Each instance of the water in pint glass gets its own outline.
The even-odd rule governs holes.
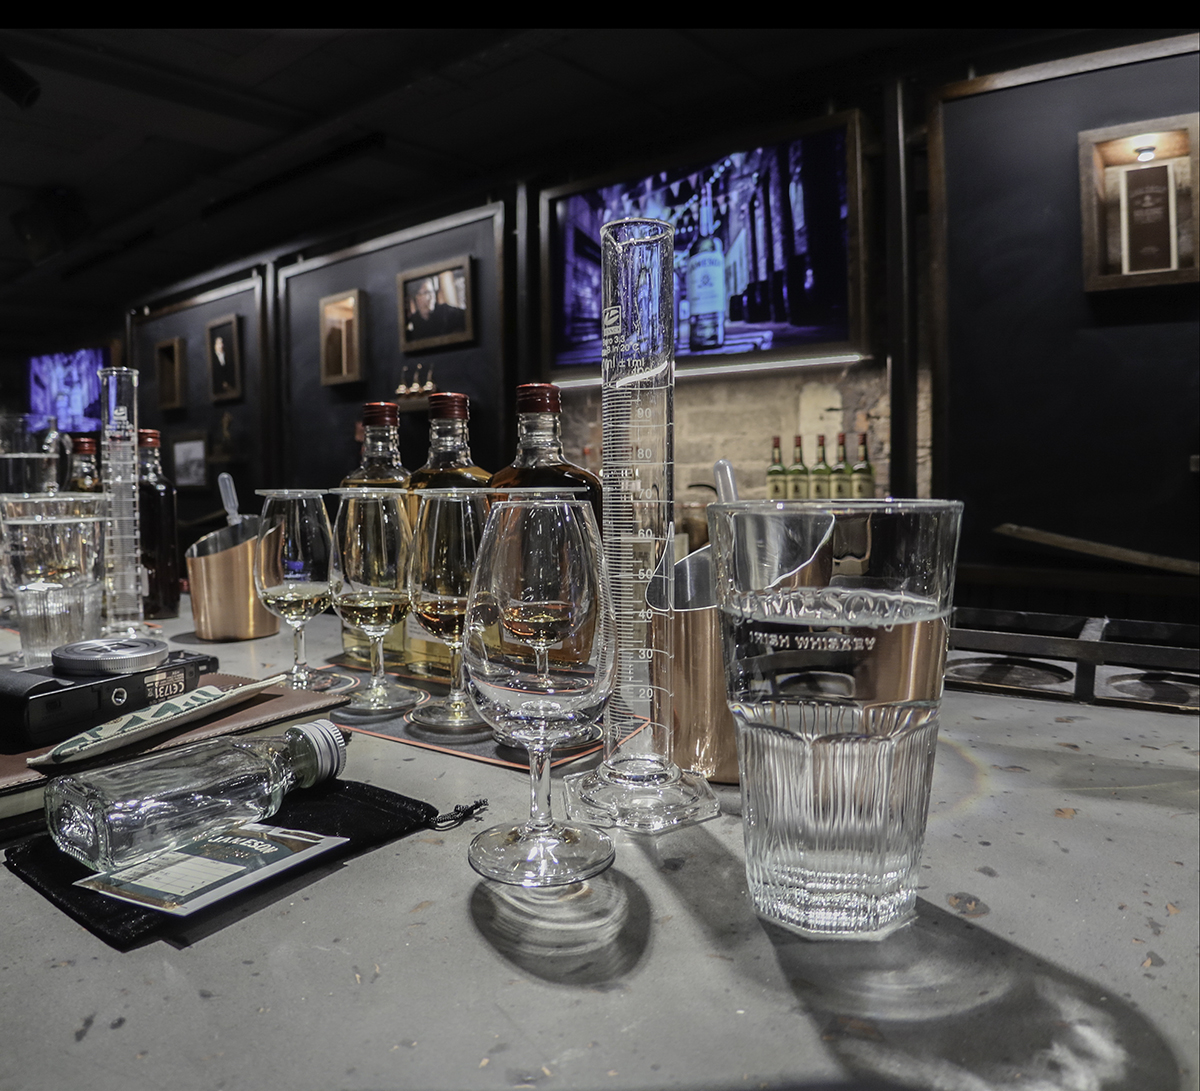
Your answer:
[[[934,759],[961,510],[959,502],[927,500],[844,500],[836,501],[755,501],[712,505],[708,508],[729,702],[737,727],[748,884],[757,914],[813,938],[879,938],[913,914],[917,865],[925,829]]]

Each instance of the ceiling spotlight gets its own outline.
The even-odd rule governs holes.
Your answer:
[[[1155,155],[1155,146],[1142,146],[1134,149],[1139,162],[1146,162],[1152,160]]]
[[[0,53],[0,92],[21,108],[28,108],[36,102],[40,94],[40,84],[24,70],[4,55]]]

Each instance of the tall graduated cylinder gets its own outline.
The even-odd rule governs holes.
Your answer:
[[[912,916],[932,778],[961,509],[958,502],[922,500],[844,500],[719,503],[708,507],[729,703],[737,728],[748,885],[757,914],[814,938],[878,938]]]

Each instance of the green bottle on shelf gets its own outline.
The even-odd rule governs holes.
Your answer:
[[[801,435],[795,435],[794,440],[794,453],[793,460],[787,469],[787,495],[789,499],[808,499],[810,494],[809,489],[809,471],[803,460]]]
[[[836,461],[831,468],[830,481],[830,498],[835,499],[843,499],[851,497],[850,468],[846,455],[845,440],[845,432],[838,432]]]
[[[774,436],[773,441],[771,463],[766,471],[767,499],[778,500],[786,499],[788,495],[788,480],[787,471],[782,462],[780,436]]]
[[[867,433],[861,431],[858,435],[858,444],[856,460],[850,471],[851,498],[875,498],[875,477],[873,467],[868,457],[867,442]]]
[[[817,438],[817,458],[809,473],[810,499],[829,500],[831,496],[831,486],[832,468],[826,460],[825,443],[825,434],[819,434]]]

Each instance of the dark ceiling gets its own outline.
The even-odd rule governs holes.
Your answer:
[[[0,83],[19,96],[22,71],[39,86],[36,101],[25,107],[0,96],[0,353],[71,348],[82,339],[120,330],[122,311],[139,298],[237,260],[369,221],[499,197],[518,179],[560,181],[701,139],[706,132],[767,123],[876,95],[884,79],[906,75],[928,84],[1176,33],[1172,31],[845,29],[798,30],[442,29],[392,30],[0,30]]]

